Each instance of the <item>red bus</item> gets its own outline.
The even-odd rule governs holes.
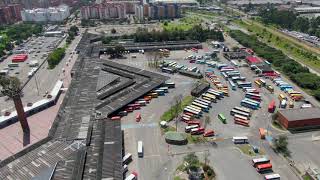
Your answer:
[[[191,135],[196,135],[203,134],[205,131],[205,129],[201,127],[199,128],[197,128],[191,129]]]
[[[215,135],[213,130],[207,130],[203,135],[203,137],[207,137],[214,136]]]
[[[272,100],[269,105],[268,107],[268,111],[269,113],[273,113],[275,111],[276,105],[275,107],[275,102],[276,101]]]
[[[200,126],[200,121],[196,120],[194,120],[186,122],[188,123],[188,126],[192,125],[196,125]]]
[[[137,113],[136,116],[136,122],[139,122],[141,119],[141,113]]]
[[[257,165],[256,170],[259,172],[267,171],[272,169],[272,164],[270,163],[265,163],[267,164],[263,164]]]
[[[234,123],[240,125],[249,127],[249,121],[248,120],[244,120],[239,118],[235,118],[234,121]]]

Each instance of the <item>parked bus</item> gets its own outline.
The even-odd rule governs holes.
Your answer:
[[[217,64],[217,67],[220,71],[221,68],[229,66],[226,64]]]
[[[211,105],[207,103],[200,100],[196,100],[198,99],[194,100],[195,103],[198,103],[209,107],[213,107]]]
[[[191,129],[191,133],[190,131],[191,135],[199,135],[204,133],[205,131],[205,129],[200,127],[196,128]]]
[[[167,68],[164,67],[161,69],[162,71],[163,72],[171,74],[174,74],[175,71],[172,69],[171,68]]]
[[[138,141],[138,157],[143,157],[143,142],[142,141]]]
[[[221,73],[223,77],[227,80],[228,79],[228,75],[224,72]]]
[[[188,108],[200,111],[202,112],[202,108],[198,107],[194,105],[190,105],[186,107]]]
[[[223,92],[218,91],[213,89],[208,89],[208,91],[207,92],[216,96],[219,98],[223,98],[224,96]]]
[[[267,164],[263,164],[257,165],[256,170],[260,173],[266,171],[268,171],[272,169],[272,164],[270,163],[265,163]]]
[[[175,83],[173,82],[165,82],[164,85],[165,86],[169,88],[175,88]]]
[[[195,118],[200,118],[201,114],[201,112],[193,110],[193,109],[188,108],[184,108],[184,112],[192,113]]]
[[[202,99],[213,102],[216,102],[216,100],[213,101],[211,98],[205,97],[203,95]]]
[[[248,101],[249,102],[254,103],[258,105],[259,108],[260,106],[260,102],[258,101],[252,100],[254,99],[245,98],[244,100]]]
[[[274,89],[271,85],[267,85],[266,88],[270,93],[274,93]]]
[[[201,98],[197,98],[196,100],[201,101],[208,104],[210,107],[212,102]]]
[[[275,102],[273,99],[268,106],[268,111],[269,113],[273,113],[275,111],[276,105],[275,107]]]
[[[205,98],[210,99],[210,101],[215,102],[216,102],[216,96],[208,93],[202,94],[202,97]]]
[[[225,124],[226,124],[226,120],[225,116],[221,113],[219,115],[218,113],[218,118]]]
[[[154,90],[154,92],[155,92],[160,96],[164,96],[165,94],[164,90],[158,89]]]
[[[246,92],[245,97],[256,100],[261,100],[261,95],[253,93],[247,93]]]
[[[280,175],[278,174],[268,174],[270,175],[265,175],[265,180],[280,180]]]
[[[247,108],[243,107],[239,107],[237,106],[232,109],[236,110],[249,114],[250,117],[251,115],[251,110]]]
[[[261,88],[262,85],[260,81],[259,80],[255,80],[254,82],[257,86]]]
[[[259,128],[259,132],[260,136],[261,139],[265,139],[265,135],[266,133],[265,129],[261,128]]]
[[[8,67],[19,67],[19,64],[17,63],[10,63],[9,62]]]
[[[231,140],[235,143],[233,144],[247,144],[248,142],[248,137],[244,136],[242,137],[233,137],[233,140]]]
[[[236,67],[239,67],[239,64],[235,61],[237,60],[231,60],[231,64]]]
[[[237,114],[234,114],[234,119],[238,119],[247,121],[250,119],[248,117]]]
[[[132,161],[132,154],[128,153],[123,157],[123,164],[127,164]]]
[[[205,105],[195,102],[192,102],[192,106],[193,105],[200,107],[203,111],[208,112],[209,112],[209,107]]]
[[[231,78],[233,82],[240,81],[245,81],[246,79],[246,77],[238,76],[234,77]]]
[[[161,87],[157,89],[162,90],[166,93],[170,92],[168,91],[168,87]]]
[[[188,133],[192,130],[191,129],[197,128],[200,126],[196,124],[193,125],[187,126],[185,128],[185,132]]]
[[[233,81],[231,81],[230,79],[228,80],[232,90],[236,90],[236,86]]]
[[[252,165],[253,167],[257,167],[257,166],[262,164],[266,164],[270,163],[270,160],[267,158],[265,157],[261,157],[263,158],[258,158],[252,159]]]
[[[242,100],[240,104],[242,104],[240,105],[251,109],[256,110],[260,107],[255,103],[249,102],[251,101]]]
[[[286,108],[287,104],[287,100],[285,99],[283,99],[280,104],[281,109],[282,108]]]
[[[281,101],[287,99],[285,96],[286,95],[280,94],[279,93],[278,99]]]
[[[237,114],[242,116],[249,117],[251,116],[249,115],[251,114],[247,113],[233,109],[229,112],[231,113],[229,114],[233,116]]]
[[[260,82],[262,86],[265,86],[266,85],[266,81],[263,79],[259,79]]]
[[[252,83],[250,82],[237,82],[239,88],[248,87],[252,87]]]

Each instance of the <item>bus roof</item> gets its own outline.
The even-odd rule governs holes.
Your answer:
[[[270,175],[265,175],[265,179],[269,180],[268,179],[276,178],[280,178],[280,175],[278,174],[268,174]]]
[[[260,157],[262,158],[256,158],[252,160],[254,164],[255,163],[261,162],[270,161],[269,159],[265,157]]]

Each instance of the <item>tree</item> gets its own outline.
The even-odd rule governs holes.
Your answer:
[[[196,165],[196,167],[199,163],[199,160],[197,156],[196,157],[195,153],[191,153],[189,154],[184,157],[184,161],[188,163],[190,165],[188,166]]]
[[[112,35],[113,34],[117,33],[116,32],[116,31],[113,27],[111,30]]]
[[[232,51],[237,52],[238,52],[240,48],[237,46],[233,46],[232,49]]]
[[[171,111],[173,119],[175,120],[176,126],[176,131],[178,128],[177,129],[178,119],[180,119],[176,117],[178,117],[180,112],[182,108],[182,100],[183,98],[181,94],[176,96],[172,99],[174,100],[173,102],[172,111]]]
[[[278,136],[279,137],[273,139],[273,144],[276,151],[281,153],[285,156],[290,156],[291,152],[289,151],[287,145],[288,147],[288,137],[285,135],[282,135]]]
[[[18,119],[21,125],[22,129],[24,133],[29,133],[30,130],[29,127],[27,120],[26,115],[24,111],[23,106],[21,99],[22,90],[21,87],[20,80],[15,77],[0,76],[0,85],[2,88],[1,93],[2,91],[2,94],[8,97],[13,100],[15,106],[16,112],[17,110]]]
[[[149,51],[145,53],[145,55],[147,59],[148,63],[148,67],[153,68],[158,68],[160,64],[161,59],[160,52],[158,51]]]
[[[111,47],[107,48],[106,52],[109,56],[110,54],[110,58],[117,58],[122,57],[123,53],[125,52],[125,48],[121,45],[116,45],[115,47]]]

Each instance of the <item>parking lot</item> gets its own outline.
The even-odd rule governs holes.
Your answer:
[[[62,79],[66,76],[63,73],[63,68],[68,65],[68,61],[73,61],[77,58],[77,54],[73,53],[76,46],[80,40],[82,36],[76,36],[75,39],[69,46],[66,50],[66,54],[63,60],[53,69],[48,69],[48,64],[46,61],[47,56],[51,51],[57,47],[63,46],[65,41],[62,37],[37,37],[33,38],[27,43],[25,43],[24,48],[30,51],[28,59],[24,62],[20,62],[18,67],[13,68],[9,72],[9,76],[15,76],[19,78],[22,84],[28,81],[28,83],[24,86],[23,90],[23,94],[22,101],[25,106],[28,103],[33,103],[41,99],[43,99],[47,92],[50,92],[58,79]],[[6,111],[10,112],[14,110],[13,102],[6,97],[2,96],[0,99],[0,107],[2,115]],[[0,66],[2,69],[6,67],[11,63],[12,55],[2,62],[1,61]],[[31,77],[28,77],[28,74],[31,68],[38,68],[37,72]],[[34,60],[38,61],[39,66],[33,67],[29,67],[29,63]],[[39,45],[40,42],[43,45]],[[35,48],[38,51],[34,51]],[[15,72],[19,72],[18,74]]]
[[[266,152],[268,157],[272,159],[274,172],[280,174],[282,179],[298,179],[292,172],[287,162],[274,153],[267,141],[260,140],[258,128],[265,128],[273,135],[289,132],[276,129],[271,124],[271,116],[268,112],[268,104],[273,98],[279,104],[278,96],[281,90],[269,80],[266,80],[268,84],[272,85],[276,92],[272,94],[264,88],[259,88],[263,99],[259,110],[254,111],[250,121],[250,127],[244,127],[233,123],[233,118],[230,114],[230,110],[236,106],[240,106],[240,102],[244,97],[244,92],[240,89],[234,91],[229,88],[229,96],[217,101],[217,103],[213,103],[210,112],[203,115],[211,117],[206,129],[213,129],[216,133],[214,145],[210,143],[197,144],[189,144],[185,146],[181,146],[167,145],[159,127],[160,116],[172,105],[174,97],[180,95],[184,96],[189,95],[193,85],[198,80],[178,74],[166,74],[176,84],[176,88],[169,90],[169,93],[152,100],[150,104],[122,118],[122,129],[124,129],[125,139],[125,153],[129,153],[133,154],[133,161],[129,166],[129,172],[136,171],[139,173],[139,179],[170,179],[179,163],[187,153],[192,152],[202,153],[209,150],[210,157],[210,161],[217,173],[218,179],[234,179],[239,177],[239,173],[245,179],[256,179],[263,178],[250,164],[251,157],[244,155],[234,146],[231,140],[233,136],[248,136],[250,140],[250,144],[260,147],[262,151]],[[126,55],[127,59],[120,59],[114,60],[120,63],[160,73],[160,69],[152,69],[148,67],[147,62],[148,57],[142,54],[134,53],[135,54]],[[171,51],[170,57],[165,59],[167,61],[173,61],[188,67],[196,67],[202,72],[208,68],[206,65],[191,63],[183,58],[194,53],[191,51]],[[247,80],[252,82],[258,77],[251,71],[249,67],[240,67],[239,70],[242,76],[246,76]],[[144,141],[144,158],[138,158],[137,153],[137,141]],[[227,124],[223,124],[217,117],[219,113],[223,113],[227,120]],[[185,123],[179,121],[177,125],[180,132],[184,132]],[[142,119],[139,123],[134,120],[137,112],[141,113]],[[215,74],[219,76],[222,83],[228,84],[222,77],[217,69],[214,69]],[[222,63],[231,64],[219,53],[218,57]],[[206,50],[212,51],[212,48],[204,44]],[[198,54],[204,55],[206,53],[200,49]],[[224,160],[223,156],[228,156],[228,161]],[[296,107],[301,106],[297,102]],[[137,55],[134,59],[132,55]],[[205,120],[199,119],[203,122]]]

